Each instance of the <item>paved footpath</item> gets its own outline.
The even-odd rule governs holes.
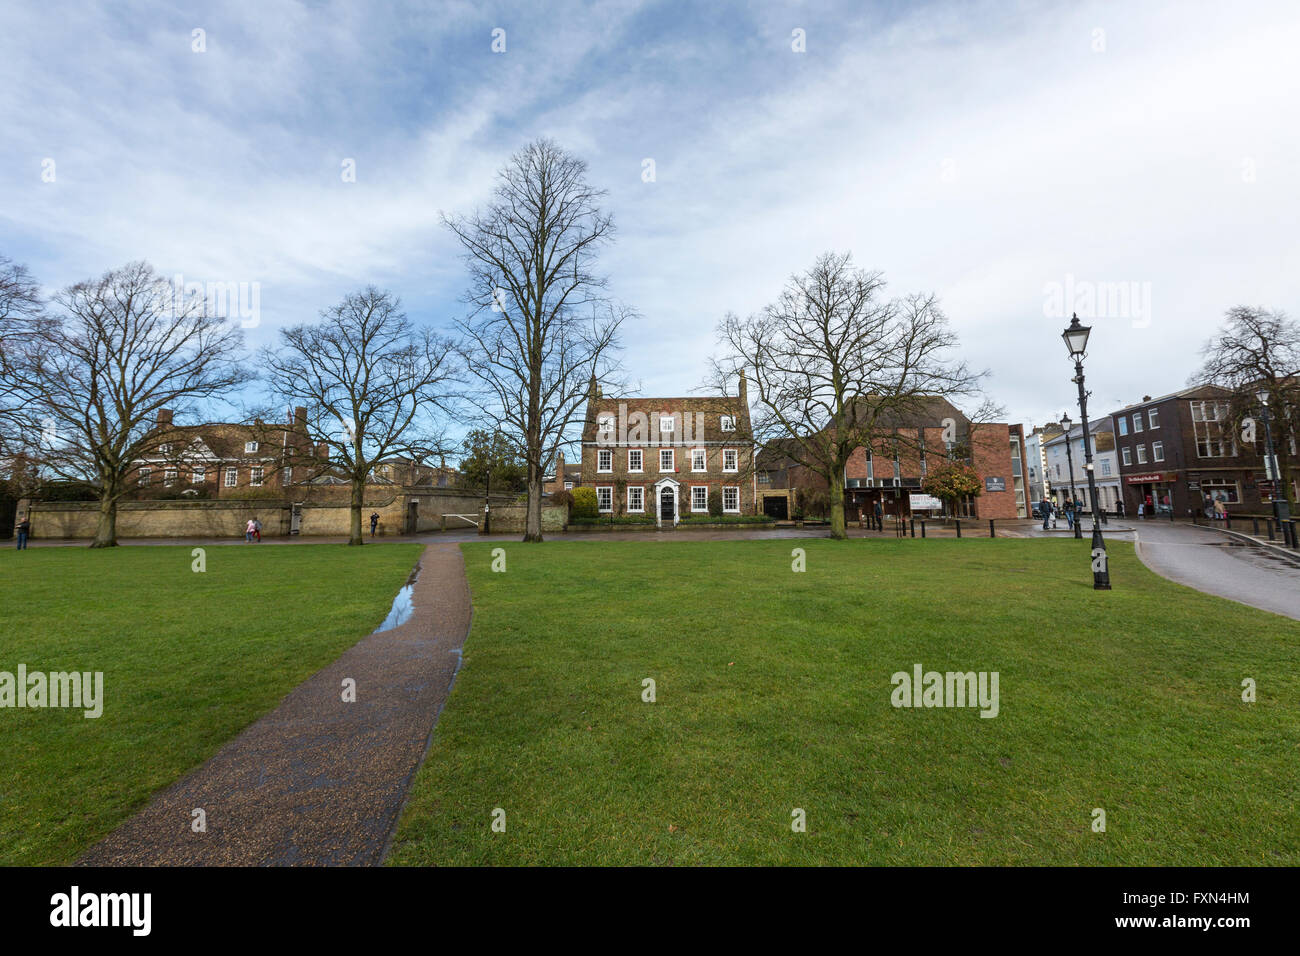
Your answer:
[[[370,865],[382,861],[414,773],[424,756],[434,726],[450,691],[471,617],[470,596],[459,546],[440,542],[425,548],[412,592],[412,616],[392,630],[369,635],[290,693],[277,708],[254,723],[197,770],[155,797],[148,806],[86,853],[79,863],[87,865]],[[192,833],[192,810],[205,810],[207,833]],[[356,681],[356,703],[342,701],[344,678]]]

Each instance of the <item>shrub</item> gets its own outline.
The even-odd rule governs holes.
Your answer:
[[[572,509],[574,502],[573,494],[569,491],[564,489],[560,489],[552,493],[549,498],[549,503],[553,506],[564,507]]]
[[[765,515],[730,515],[696,515],[682,516],[679,523],[684,524],[691,524],[766,525],[775,524],[775,519]]]
[[[722,495],[720,489],[712,489],[708,496],[708,511],[711,516],[717,517],[723,515],[723,508]]]
[[[611,515],[607,514],[596,517],[571,519],[569,523],[571,527],[622,525],[644,525],[655,524],[655,519],[651,516],[639,514]]]
[[[598,513],[597,495],[595,489],[590,487],[580,487],[574,489],[572,493],[572,519],[579,520],[597,517]]]
[[[93,501],[98,499],[98,490],[92,485],[86,482],[74,481],[55,481],[44,484],[35,496],[44,501]]]

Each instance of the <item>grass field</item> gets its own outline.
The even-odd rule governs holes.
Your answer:
[[[1300,624],[1177,586],[1146,571],[1127,544],[1112,544],[1113,592],[1092,592],[1085,542],[1046,540],[901,540],[507,544],[507,573],[492,573],[490,544],[464,545],[475,609],[464,665],[411,794],[391,864],[1300,864]],[[890,676],[918,663],[927,670],[998,671],[1001,714],[984,720],[975,709],[895,709]],[[791,572],[791,548],[807,551],[807,572]],[[1242,679],[1257,681],[1258,702],[1242,702]],[[642,702],[644,678],[656,681],[656,703]],[[806,813],[807,832],[791,832],[795,808]],[[1106,832],[1092,832],[1095,807],[1106,811]],[[490,828],[496,807],[505,810],[505,832]]]
[[[221,745],[274,706],[292,688],[378,626],[419,555],[420,546],[403,544],[350,549],[339,545],[207,547],[205,573],[194,573],[189,547],[48,548],[0,549],[0,670],[14,673],[21,662],[31,671],[103,671],[105,704],[102,717],[87,720],[79,709],[0,710],[0,864],[67,864],[162,789],[215,753]]]

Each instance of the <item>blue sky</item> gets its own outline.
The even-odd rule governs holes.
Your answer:
[[[1131,289],[1133,299],[1097,308],[1088,367],[1096,413],[1181,387],[1229,305],[1264,304],[1299,315],[1300,103],[1300,6],[1293,3],[617,3],[413,4],[242,2],[196,5],[135,2],[69,4],[10,0],[0,50],[0,253],[27,264],[49,290],[141,257],[189,280],[261,283],[261,324],[245,334],[257,346],[367,282],[394,289],[415,319],[443,325],[460,313],[466,279],[457,249],[437,214],[466,212],[487,200],[495,170],[525,141],[546,134],[585,159],[617,222],[618,240],[602,258],[614,293],[643,316],[625,331],[627,373],[644,394],[682,395],[699,386],[722,314],[758,310],[824,249],[852,250],[859,265],[884,271],[891,293],[937,292],[973,364],[993,372],[987,388],[1013,421],[1032,423],[1072,406],[1073,387],[1050,290]],[[505,29],[506,52],[492,52],[492,30]],[[356,160],[356,182],[342,182],[344,160]],[[641,180],[644,159],[655,160],[655,182]],[[806,52],[792,50],[793,30],[805,31]],[[44,160],[54,159],[55,181],[41,180]],[[193,30],[204,30],[205,52],[193,51]]]

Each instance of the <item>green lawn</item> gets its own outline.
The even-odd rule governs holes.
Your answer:
[[[151,794],[171,783],[215,753],[221,745],[274,706],[291,689],[379,625],[422,548],[404,544],[360,548],[298,544],[207,547],[205,573],[194,573],[189,547],[64,548],[0,549],[0,670],[14,673],[21,662],[31,671],[103,671],[105,704],[102,717],[86,720],[80,710],[0,709],[0,864],[66,864],[146,803]]]
[[[1127,544],[1112,544],[1113,592],[1092,592],[1085,542],[1050,540],[882,540],[507,544],[507,572],[490,571],[492,543],[465,545],[475,614],[462,669],[412,793],[390,861],[397,864],[1300,864],[1300,624],[1183,588],[1145,571]],[[1001,715],[983,720],[975,709],[894,709],[890,676],[917,663],[938,671],[998,671]],[[791,548],[807,549],[807,573],[791,572]],[[656,680],[657,703],[642,702],[642,679]],[[1257,681],[1258,702],[1242,702],[1241,682]],[[793,809],[806,811],[807,833],[791,832]],[[1106,833],[1092,832],[1093,808],[1106,811]],[[490,829],[494,808],[506,810],[506,832]]]

